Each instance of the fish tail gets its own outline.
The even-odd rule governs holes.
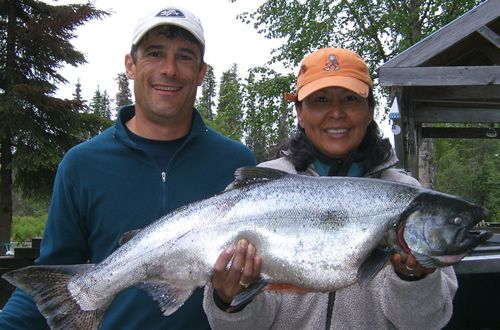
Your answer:
[[[46,319],[49,326],[53,329],[98,329],[107,306],[92,310],[82,310],[80,306],[67,287],[70,280],[74,275],[82,273],[95,266],[89,263],[84,265],[31,266],[9,272],[3,275],[3,278],[15,286],[28,292],[32,297],[41,313]]]

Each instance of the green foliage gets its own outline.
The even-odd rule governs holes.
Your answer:
[[[241,86],[238,75],[237,69],[237,65],[233,64],[231,68],[223,73],[220,84],[219,93],[219,100],[217,108],[217,114],[215,118],[211,123],[212,127],[232,139],[241,141],[243,133],[242,122],[243,116],[242,105]]]
[[[14,190],[13,197],[13,220],[11,241],[21,242],[28,241],[34,237],[38,237],[42,235],[47,215],[49,201],[48,198],[38,199],[32,199],[24,197],[22,193],[18,190]]]
[[[118,73],[116,80],[118,83],[118,92],[116,96],[116,107],[119,108],[133,103],[132,99],[132,95],[129,86],[129,81],[127,75],[124,73],[120,73],[119,75]]]
[[[196,106],[203,118],[208,122],[213,121],[214,117],[215,99],[216,95],[216,82],[213,67],[209,65],[202,85],[202,91],[200,99],[197,101]]]
[[[400,53],[407,48],[479,4],[482,0],[465,0],[385,1],[345,0],[333,1],[311,0],[271,0],[264,3],[253,13],[244,13],[238,16],[244,22],[253,25],[259,33],[270,39],[283,39],[282,45],[273,50],[273,61],[283,62],[290,67],[296,67],[303,56],[315,49],[330,46],[350,48],[356,50],[372,64],[372,72],[380,64]]]
[[[293,127],[294,119],[292,106],[285,101],[283,97],[284,92],[288,92],[295,77],[291,75],[284,76],[270,69],[262,68],[253,68],[250,72],[245,84],[244,103],[246,110],[246,117],[244,121],[245,135],[245,140],[246,144],[254,153],[258,162],[273,158],[275,158],[276,154],[275,150],[278,144],[285,140],[289,135]]]
[[[76,108],[76,111],[86,113],[90,112],[89,111],[88,104],[87,106],[86,100],[83,99],[82,92],[82,86],[80,80],[81,79],[78,79],[76,84],[75,85],[75,91],[73,94],[73,100],[75,104]]]
[[[12,241],[21,242],[28,241],[35,237],[40,237],[42,236],[47,216],[46,212],[45,214],[41,214],[29,216],[14,216],[13,218]]]
[[[435,149],[435,163],[436,167],[435,184],[436,189],[460,196],[464,198],[484,206],[490,210],[492,214],[490,221],[500,221],[500,142],[497,140],[462,140],[440,139],[434,141]]]
[[[111,119],[111,109],[110,100],[106,90],[105,89],[102,93],[98,85],[90,104],[90,111],[95,114],[101,117]]]

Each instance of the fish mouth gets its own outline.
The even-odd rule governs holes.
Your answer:
[[[441,255],[436,255],[431,259],[434,259],[433,266],[441,267],[448,266],[455,264],[462,260],[465,256],[469,254],[479,245],[483,243],[492,237],[493,233],[488,231],[478,230],[470,231],[466,231],[460,242],[454,250]]]
[[[493,236],[493,232],[482,230],[468,230],[462,242],[464,246],[474,247],[482,243],[483,243],[489,239]]]

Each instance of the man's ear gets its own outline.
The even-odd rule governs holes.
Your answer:
[[[205,75],[208,69],[208,65],[205,63],[201,66],[198,78],[198,86],[201,86],[203,83]]]
[[[125,57],[125,65],[126,73],[128,78],[133,80],[135,77],[135,73],[134,75],[135,69],[135,64],[131,54],[127,54]]]

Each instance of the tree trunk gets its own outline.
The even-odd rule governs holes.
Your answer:
[[[12,161],[13,157],[12,146],[12,135],[9,126],[7,126],[0,137],[0,255],[4,255],[6,251],[6,244],[10,242],[12,227]],[[6,84],[5,93],[0,107],[0,111],[4,112],[3,117],[7,117],[12,105],[10,98],[15,83],[14,79],[15,67],[15,53],[16,31],[16,22],[17,12],[16,5],[20,5],[13,1],[7,2],[9,16],[7,26],[6,51],[6,61],[5,76]]]
[[[11,139],[10,135],[8,135],[1,140],[0,141],[0,255],[4,255],[6,251],[6,243],[10,243],[10,239],[12,230],[12,173],[11,164],[13,156],[12,157]]]

